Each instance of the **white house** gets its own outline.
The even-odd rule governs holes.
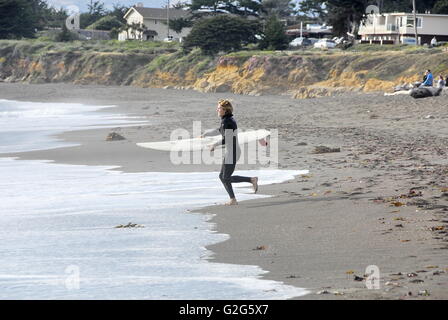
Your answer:
[[[372,14],[368,15],[366,20],[360,28],[359,32],[362,42],[398,44],[409,43],[415,43],[414,17],[414,13],[385,13],[381,14]],[[417,13],[417,29],[419,44],[430,44],[432,39],[435,37],[437,41],[448,41],[448,15],[431,14],[427,13]]]
[[[190,15],[186,10],[174,9],[148,8],[140,6],[132,6],[126,13],[124,16],[129,26],[134,23],[144,26],[142,29],[129,29],[126,33],[126,31],[119,33],[118,40],[136,39],[139,40],[163,40],[169,36],[175,39],[181,39],[189,34],[192,28],[184,28],[180,34],[171,29],[168,30],[167,20],[170,19],[186,18]]]
[[[316,24],[306,24],[305,28],[303,25],[298,24],[296,25],[288,26],[286,32],[288,35],[295,36],[303,35],[304,37],[317,38],[331,38],[333,31],[333,27],[331,26]]]

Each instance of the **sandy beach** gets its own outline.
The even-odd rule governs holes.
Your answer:
[[[448,299],[448,157],[448,104],[445,96],[416,100],[406,96],[386,97],[380,94],[353,94],[305,100],[294,100],[285,96],[246,96],[221,93],[211,94],[188,91],[89,85],[0,83],[0,99],[42,102],[63,102],[118,106],[107,111],[141,117],[149,123],[142,125],[68,132],[58,137],[80,146],[41,151],[0,155],[25,159],[53,160],[58,163],[117,166],[123,172],[152,172],[219,171],[219,166],[188,165],[178,166],[171,164],[168,153],[136,147],[137,142],[169,140],[171,131],[179,127],[191,130],[193,121],[202,121],[205,130],[220,125],[214,109],[218,99],[229,98],[234,102],[236,118],[240,129],[279,129],[279,169],[310,170],[309,174],[284,183],[260,187],[259,193],[272,196],[266,199],[245,201],[234,207],[216,206],[204,208],[199,211],[215,214],[213,221],[217,232],[231,235],[229,240],[209,247],[214,254],[211,261],[239,264],[257,265],[268,271],[265,278],[308,289],[313,293],[298,299]],[[380,273],[380,289],[367,289],[364,277],[367,266],[377,266]],[[120,133],[126,140],[105,141],[110,132]],[[243,165],[236,169],[256,169],[257,165]],[[338,149],[329,153],[321,146]]]

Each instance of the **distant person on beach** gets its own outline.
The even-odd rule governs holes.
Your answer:
[[[440,76],[439,74],[439,79],[437,83],[437,88],[444,88],[446,85],[446,81],[441,74]]]
[[[241,150],[238,143],[237,128],[237,124],[233,116],[233,106],[229,100],[219,100],[216,112],[221,119],[220,128],[207,131],[200,137],[212,136],[221,134],[223,139],[210,146],[210,150],[213,151],[217,146],[224,145],[225,151],[221,171],[219,177],[223,184],[231,200],[226,205],[238,205],[232,186],[232,183],[238,183],[247,182],[252,184],[255,194],[258,189],[258,177],[252,177],[232,176],[237,162],[241,154]]]
[[[423,73],[423,78],[421,82],[419,81],[415,81],[417,82],[412,83],[412,88],[410,88],[410,89],[415,88],[417,88],[423,85],[426,81],[428,76],[427,75],[427,71],[425,71],[424,75]],[[406,89],[406,90],[410,90],[408,89]]]
[[[426,70],[424,81],[421,85],[422,88],[422,86],[427,87],[432,87],[433,85],[433,76],[431,72],[431,70],[427,69],[429,70]]]
[[[437,46],[437,41],[436,37],[433,37],[431,41],[431,46]]]
[[[437,82],[437,87],[433,87],[433,76],[430,70],[426,70],[424,81],[423,83],[415,83],[412,85],[402,85],[395,87],[393,93],[387,93],[383,94],[386,96],[405,95],[409,95],[415,99],[428,97],[439,96],[442,92],[442,90],[446,84],[446,82],[441,74],[439,75],[439,79]]]

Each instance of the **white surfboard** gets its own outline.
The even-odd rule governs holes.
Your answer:
[[[152,142],[137,143],[137,146],[163,151],[197,151],[201,150],[208,149],[210,145],[215,143],[221,140],[223,136],[219,135],[220,136],[216,136],[201,138],[187,139],[170,141]],[[270,132],[266,130],[256,130],[254,131],[249,131],[238,133],[238,144],[243,145],[249,143],[249,142],[258,141],[270,136]]]

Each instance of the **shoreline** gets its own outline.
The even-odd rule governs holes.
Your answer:
[[[116,129],[128,140],[105,142],[106,136],[112,129],[74,131],[60,135],[64,140],[81,142],[82,146],[17,154],[21,159],[41,159],[45,157],[58,163],[121,166],[120,171],[130,172],[166,170],[173,171],[186,169],[169,165],[165,154],[136,147],[135,142],[168,140],[172,127],[182,127],[191,130],[191,121],[202,119],[209,129],[218,124],[213,107],[218,99],[230,97],[235,101],[237,122],[243,127],[278,128],[281,141],[279,157],[280,169],[310,170],[310,174],[285,183],[263,186],[259,192],[274,197],[245,201],[233,208],[218,206],[204,208],[198,211],[214,214],[212,221],[218,232],[230,235],[230,240],[208,247],[213,253],[213,262],[257,265],[270,272],[262,277],[298,287],[311,289],[313,293],[299,299],[446,299],[448,295],[446,288],[448,267],[444,258],[445,234],[434,234],[429,228],[445,225],[447,202],[439,190],[446,182],[440,174],[446,167],[444,141],[448,140],[448,133],[442,122],[448,117],[436,97],[417,101],[399,97],[387,98],[375,95],[359,95],[307,100],[293,100],[287,97],[271,96],[255,97],[157,89],[59,84],[32,85],[0,83],[0,99],[47,102],[77,102],[86,104],[119,105],[115,110],[105,110],[131,115],[139,115],[151,120],[149,125]],[[409,204],[392,208],[387,198],[403,194],[416,187],[424,187],[426,206],[437,203],[431,210]],[[379,265],[381,276],[381,290],[365,290],[365,281],[353,281],[353,275],[362,276],[367,265]],[[313,148],[320,145],[342,148],[340,153],[313,154]],[[219,170],[219,166],[203,167],[189,166],[188,171]],[[415,282],[405,274],[416,272],[423,282]],[[421,179],[422,164],[435,172],[425,172],[428,176]],[[418,296],[420,290],[429,290],[431,296]],[[435,120],[423,119],[429,111],[434,115]],[[326,289],[330,294],[315,294]],[[408,143],[415,140],[413,150]],[[435,276],[434,271],[443,271]]]

